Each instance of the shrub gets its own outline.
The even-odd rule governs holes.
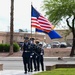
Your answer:
[[[15,44],[14,42],[13,47],[14,52],[18,52],[20,49],[19,45],[16,43]]]
[[[0,52],[9,52],[10,50],[10,44],[0,44]],[[14,43],[13,46],[13,50],[14,52],[18,52],[20,49],[19,45],[16,43]]]
[[[4,48],[4,44],[0,44],[0,52],[3,52]]]
[[[4,52],[9,52],[10,48],[10,44],[4,44]]]

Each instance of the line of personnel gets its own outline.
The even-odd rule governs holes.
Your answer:
[[[44,49],[42,48],[42,44],[39,44],[39,41],[34,42],[34,38],[30,38],[30,39],[27,37],[23,38],[26,39],[24,41],[24,45],[22,46],[23,52],[22,56],[23,58],[24,69],[25,73],[24,71],[25,75],[27,72],[40,71],[40,66],[41,68],[41,70],[44,71],[44,62],[42,61],[44,61],[43,57],[44,53]]]

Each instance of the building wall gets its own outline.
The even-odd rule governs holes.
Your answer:
[[[65,39],[64,32],[67,30],[55,30],[63,37],[60,39],[50,39],[48,35],[44,34],[33,33],[31,36],[31,33],[20,32],[16,32],[12,35],[14,36],[13,41],[16,42],[23,42],[24,41],[24,37],[27,36],[30,38],[32,37],[36,39],[34,40],[44,41],[42,42],[51,43],[53,41],[58,41],[62,42],[63,41],[72,42],[72,33],[69,33],[71,34],[67,36],[66,39],[65,41]],[[8,32],[0,32],[0,43],[10,43],[10,33]]]
[[[32,37],[36,39],[36,40],[43,41],[44,39],[44,35],[34,33],[36,34],[32,34],[32,36],[31,37],[31,33],[20,32],[16,32],[12,35],[14,36],[13,39],[14,42],[24,42],[24,37],[26,36],[30,38]],[[0,32],[0,43],[10,43],[10,33],[8,32]]]
[[[6,43],[6,33],[0,32],[0,43]]]

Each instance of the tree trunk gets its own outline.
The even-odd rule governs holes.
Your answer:
[[[13,16],[14,4],[14,0],[11,0],[11,6],[10,19],[10,50],[9,55],[13,54]]]
[[[73,39],[72,49],[71,50],[70,56],[73,57],[75,53],[74,49],[75,51],[75,36]]]
[[[72,25],[71,29],[73,34],[73,40],[72,49],[70,55],[70,56],[74,56],[75,52],[74,49],[75,51],[75,25],[74,27],[75,23],[75,14],[74,17],[72,21]]]

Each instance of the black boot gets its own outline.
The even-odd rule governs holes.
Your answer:
[[[25,71],[24,74],[27,74],[27,71]]]

